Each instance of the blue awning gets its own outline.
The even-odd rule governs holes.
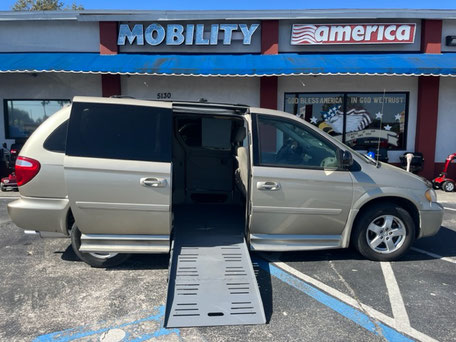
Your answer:
[[[456,54],[314,54],[310,55],[294,54],[264,55],[156,55],[134,54],[102,55],[95,53],[6,53],[0,55],[0,73],[11,72],[55,72],[132,75],[173,75],[196,76],[265,76],[300,75],[365,75],[436,76],[456,76]]]

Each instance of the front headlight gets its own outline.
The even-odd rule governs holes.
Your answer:
[[[437,202],[437,196],[435,191],[431,187],[431,189],[426,190],[425,195],[426,199],[430,202]]]

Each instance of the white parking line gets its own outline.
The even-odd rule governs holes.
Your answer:
[[[417,252],[425,254],[430,256],[436,259],[438,259],[452,263],[455,263],[456,265],[456,259],[448,257],[444,257],[440,255],[430,252],[414,247],[411,247],[411,250],[417,251]]]
[[[401,293],[390,262],[380,262],[381,268],[384,276],[385,282],[388,292],[390,302],[396,326],[405,328],[410,327],[410,323],[409,319]]]
[[[341,301],[365,312],[371,317],[394,328],[398,331],[404,333],[417,340],[425,342],[437,342],[437,340],[409,326],[398,326],[394,319],[378,311],[367,305],[360,303],[355,299],[301,272],[282,262],[274,262],[270,260],[275,266],[308,283],[320,289]],[[266,255],[261,255],[265,258],[269,260]]]
[[[456,209],[447,207],[444,207],[445,210],[456,211]]]

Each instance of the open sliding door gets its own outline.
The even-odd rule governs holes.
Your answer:
[[[71,209],[77,225],[82,234],[80,250],[86,252],[168,252],[171,221],[171,119],[172,112],[170,104],[144,101],[109,100],[109,104],[101,103],[99,99],[83,98],[75,98],[70,119],[64,168],[67,188]]]

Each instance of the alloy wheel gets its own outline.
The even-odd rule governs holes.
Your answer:
[[[397,217],[393,215],[383,215],[374,219],[369,225],[366,232],[366,237],[369,247],[377,253],[388,254],[392,253],[400,249],[404,242],[407,234],[404,223]]]

